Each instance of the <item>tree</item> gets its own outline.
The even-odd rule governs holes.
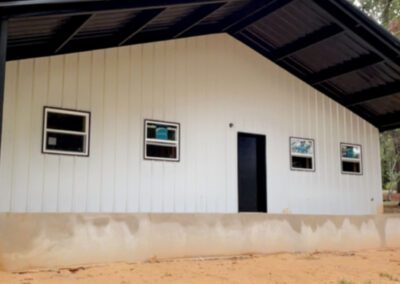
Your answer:
[[[389,190],[389,198],[392,191],[396,189],[400,192],[400,129],[389,131],[380,134],[382,167],[382,180],[384,188]],[[400,38],[400,0],[349,0],[372,18],[390,31],[394,35]]]
[[[392,34],[400,36],[400,0],[352,0],[353,3],[368,15],[390,31]]]
[[[382,133],[380,138],[381,146],[382,172],[383,185],[385,189],[389,190],[389,194],[388,197],[390,201],[391,192],[398,189],[398,185],[400,181],[400,173],[399,169],[400,161],[400,129],[396,129],[398,130],[389,131]]]

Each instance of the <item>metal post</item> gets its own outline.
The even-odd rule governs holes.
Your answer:
[[[8,20],[3,18],[0,18],[0,150],[1,148],[2,137],[3,115],[4,93],[5,80],[6,64],[7,41],[8,35]]]

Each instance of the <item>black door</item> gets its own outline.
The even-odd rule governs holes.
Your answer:
[[[264,135],[258,135],[243,133],[238,133],[238,178],[239,212],[267,212],[266,180],[266,139]]]

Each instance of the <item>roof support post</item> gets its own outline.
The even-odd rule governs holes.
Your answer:
[[[8,32],[8,19],[2,18],[0,18],[0,151],[1,149],[2,136],[3,116],[4,92],[5,83],[6,61],[7,44]]]

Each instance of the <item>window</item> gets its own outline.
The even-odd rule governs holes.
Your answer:
[[[294,137],[290,137],[290,156],[291,170],[311,171],[315,171],[314,158],[314,140],[312,139],[298,138]]]
[[[86,112],[76,111],[46,107],[44,109],[43,145],[43,153],[70,155],[81,156],[88,156],[89,152],[89,135],[90,113]]]
[[[154,160],[179,161],[179,149],[180,129],[180,125],[177,123],[163,122],[159,121],[145,120],[145,130],[144,153],[144,159]]]
[[[341,143],[341,169],[343,174],[362,174],[362,156],[361,145],[351,144],[345,143]]]

